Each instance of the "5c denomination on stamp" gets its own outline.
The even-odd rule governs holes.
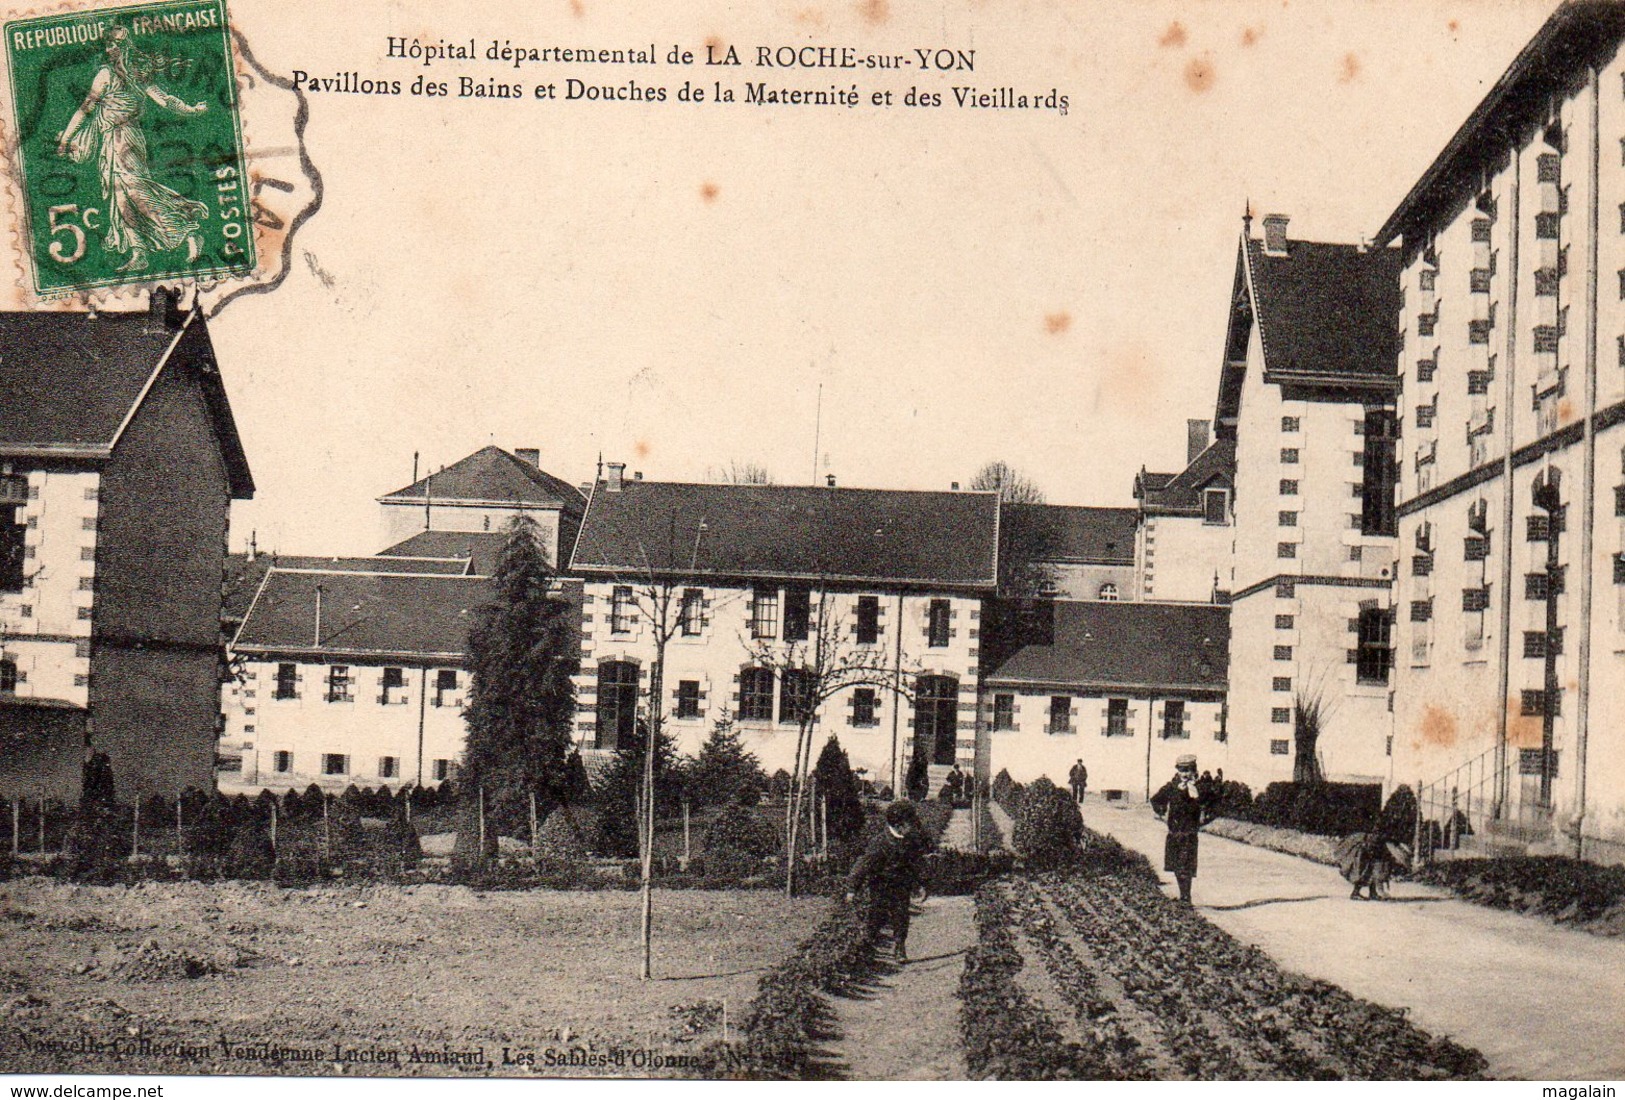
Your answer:
[[[252,273],[257,262],[235,75],[224,0],[171,0],[165,3],[64,13],[6,23],[4,33],[10,71],[18,180],[26,205],[24,246],[30,259],[35,293],[45,295],[159,280],[216,278]]]

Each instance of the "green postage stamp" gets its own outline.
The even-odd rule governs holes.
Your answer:
[[[202,280],[250,274],[256,261],[233,61],[224,0],[174,0],[141,6],[90,9],[9,22],[3,27],[10,75],[15,165],[27,210],[22,245],[30,258],[35,292],[46,296],[86,289],[173,279]]]

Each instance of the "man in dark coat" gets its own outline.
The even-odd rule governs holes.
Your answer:
[[[1176,759],[1176,775],[1152,796],[1151,805],[1158,818],[1167,821],[1168,832],[1165,844],[1164,870],[1173,874],[1179,887],[1180,901],[1191,904],[1191,883],[1197,872],[1199,830],[1215,817],[1216,799],[1212,786],[1202,784],[1198,778],[1195,757],[1187,754]]]
[[[900,962],[907,961],[906,942],[909,928],[911,897],[923,874],[923,858],[929,845],[911,805],[905,802],[893,802],[883,812],[880,830],[872,837],[865,850],[851,869],[846,898],[850,902],[859,894],[864,895],[864,906],[871,943],[877,936],[882,926],[890,926],[895,958]]]
[[[1076,802],[1081,804],[1084,800],[1087,784],[1088,772],[1080,757],[1069,771],[1069,781],[1072,794]]]

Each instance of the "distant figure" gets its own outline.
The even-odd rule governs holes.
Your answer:
[[[1084,800],[1088,778],[1088,772],[1080,757],[1069,771],[1069,783],[1074,800],[1081,804]]]
[[[965,782],[965,776],[956,763],[945,778],[944,786],[945,796],[951,801],[958,801],[966,793]]]
[[[94,751],[87,746],[82,775],[81,805],[87,807],[111,807],[116,801],[114,774],[107,753]]]
[[[1350,834],[1339,841],[1335,849],[1339,870],[1352,885],[1351,900],[1362,900],[1361,889],[1366,890],[1370,900],[1381,900],[1389,896],[1389,882],[1393,874],[1409,862],[1409,853],[1404,847],[1387,842],[1378,831]]]
[[[907,962],[906,942],[909,929],[911,896],[923,876],[923,859],[930,844],[910,802],[892,802],[882,813],[882,827],[872,838],[850,872],[846,900],[852,902],[861,895],[870,943],[877,938],[882,926],[890,927],[894,954],[898,962]]]
[[[1195,756],[1187,754],[1176,759],[1176,775],[1152,796],[1151,805],[1158,818],[1167,821],[1168,832],[1165,844],[1164,870],[1173,874],[1179,887],[1180,901],[1191,904],[1191,883],[1197,872],[1199,830],[1215,817],[1216,791],[1211,783],[1204,784],[1198,777]]]

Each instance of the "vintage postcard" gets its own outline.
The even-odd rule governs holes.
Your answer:
[[[0,15],[0,1073],[13,1092],[113,1078],[132,1090],[269,1076],[336,1090],[427,1076],[478,1092],[487,1078],[712,1080],[1535,1081],[1548,1097],[1609,1097],[1625,1061],[1625,5],[1595,0],[1397,3],[811,0],[772,5],[263,0],[9,2]]]

